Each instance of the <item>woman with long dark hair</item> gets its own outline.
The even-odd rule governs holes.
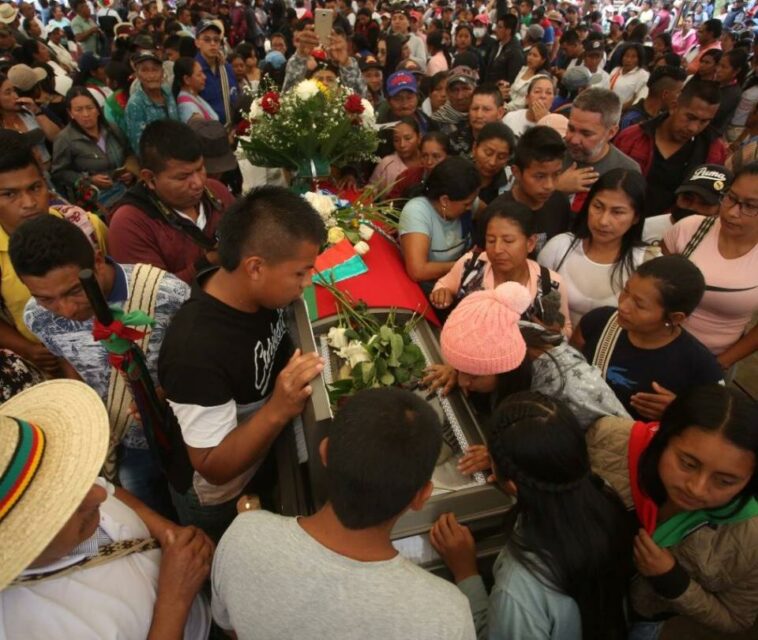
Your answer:
[[[718,384],[692,387],[676,397],[657,424],[613,419],[600,420],[586,435],[593,470],[607,480],[635,513],[641,526],[634,541],[634,561],[640,577],[630,584],[630,603],[635,625],[629,638],[658,639],[664,620],[674,615],[683,616],[705,631],[704,637],[716,637],[752,628],[758,614],[758,476],[755,469],[758,450],[758,406],[739,392]]]
[[[73,202],[87,204],[86,190],[90,186],[96,187],[96,203],[105,209],[122,195],[135,176],[124,168],[129,148],[125,135],[106,121],[96,100],[86,87],[75,86],[66,94],[66,106],[71,121],[54,140],[51,175],[56,187]]]
[[[460,525],[453,514],[442,515],[430,532],[430,541],[452,572],[458,586],[469,598],[479,638],[504,639],[530,638],[600,640],[620,640],[627,637],[623,603],[631,559],[631,535],[622,501],[590,470],[590,462],[582,430],[566,405],[540,393],[524,392],[507,397],[494,414],[488,441],[497,487],[515,499],[515,525],[493,567],[495,583],[489,596],[477,569],[473,537],[467,528]]]
[[[545,43],[539,42],[531,46],[526,56],[525,64],[520,70],[509,90],[509,97],[505,107],[508,112],[526,108],[527,104],[526,97],[531,81],[536,75],[542,75],[550,77],[549,71],[550,55]]]
[[[722,134],[731,120],[740,102],[742,94],[742,86],[750,67],[748,60],[748,54],[742,47],[724,52],[716,68],[715,79],[719,84],[721,98],[718,110],[710,124]]]
[[[600,306],[616,306],[619,294],[630,276],[646,257],[646,249],[641,240],[646,183],[640,173],[618,168],[605,173],[593,185],[583,207],[574,222],[572,231],[555,236],[549,240],[538,256],[538,262],[560,274],[567,288],[572,324],[577,326],[582,316],[589,311]]]
[[[210,104],[202,98],[200,94],[205,87],[206,77],[200,64],[194,58],[182,57],[174,62],[174,78],[172,88],[172,92],[176,100],[180,120],[185,123],[194,118],[199,118],[205,120],[219,120],[218,115]]]

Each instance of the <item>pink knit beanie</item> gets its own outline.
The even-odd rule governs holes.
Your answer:
[[[492,290],[478,291],[470,294],[463,299],[445,322],[441,334],[441,348],[445,361],[457,370],[473,375],[490,375],[508,372],[518,367],[526,355],[526,345],[518,327],[520,316],[531,305],[532,297],[527,288],[515,282],[506,282]]]

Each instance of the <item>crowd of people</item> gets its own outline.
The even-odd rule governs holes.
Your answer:
[[[0,2],[0,528],[0,638],[401,638],[601,640],[658,638],[675,616],[713,636],[755,629],[758,607],[758,412],[756,401],[732,383],[758,345],[758,16],[758,3],[651,0],[438,0],[412,3],[377,0],[143,0]],[[421,384],[427,393],[463,392],[488,438],[459,457],[461,474],[482,473],[515,502],[502,526],[506,542],[491,568],[478,562],[475,536],[453,513],[442,514],[426,536],[451,581],[432,574],[399,555],[390,537],[404,512],[422,509],[434,490],[430,479],[442,446],[440,418],[418,393],[394,387],[361,391],[341,405],[319,450],[329,489],[325,506],[296,518],[277,514],[276,440],[302,412],[325,365],[319,354],[292,349],[283,310],[304,293],[328,234],[320,214],[287,184],[288,173],[251,165],[237,141],[257,125],[250,104],[264,91],[288,92],[304,79],[347,87],[374,105],[379,142],[375,159],[333,169],[326,187],[341,195],[366,188],[397,213],[396,249],[411,287],[420,289],[437,319],[443,362],[429,365]],[[160,465],[125,375],[116,370],[125,337],[138,343],[174,436]],[[87,268],[118,316],[106,335],[78,275]],[[132,329],[148,315],[149,331]]]

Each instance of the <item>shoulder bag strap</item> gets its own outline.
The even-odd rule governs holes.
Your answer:
[[[684,258],[689,258],[699,245],[707,234],[708,232],[715,223],[717,216],[708,216],[702,220],[695,233],[691,238],[681,254]]]
[[[604,379],[606,378],[607,370],[614,350],[622,329],[618,323],[618,313],[616,310],[608,320],[598,341],[593,358],[592,364],[600,369]]]
[[[108,480],[114,483],[117,479],[117,449],[132,420],[129,409],[133,399],[125,377],[115,368],[111,368],[106,402],[111,428],[111,434],[108,454],[103,467],[103,473]],[[157,296],[161,281],[166,272],[151,265],[138,264],[134,267],[129,285],[130,294],[124,306],[124,313],[139,309],[154,318]],[[137,344],[146,355],[150,334],[149,328]]]
[[[229,128],[232,124],[231,101],[231,92],[229,80],[227,73],[226,63],[222,60],[219,64],[219,75],[221,83],[224,112],[225,112],[226,124]]]

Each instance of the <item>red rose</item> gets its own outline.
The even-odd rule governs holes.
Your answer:
[[[261,108],[267,113],[271,115],[275,114],[279,111],[280,107],[280,103],[279,94],[275,92],[272,91],[265,93],[261,99]]]
[[[362,114],[365,109],[362,103],[361,97],[357,94],[353,93],[345,99],[344,107],[346,112],[354,114]]]

